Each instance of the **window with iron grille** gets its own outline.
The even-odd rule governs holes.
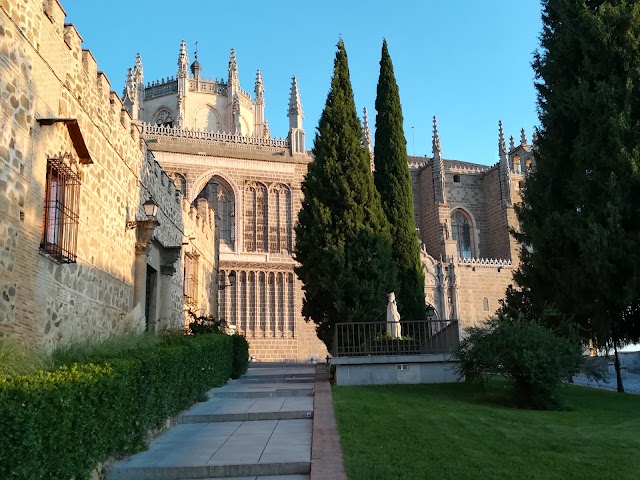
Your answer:
[[[184,301],[188,304],[197,304],[198,292],[198,254],[193,252],[189,252],[185,254],[184,271]]]
[[[74,172],[64,163],[63,159],[48,159],[45,192],[45,200],[43,216],[43,229],[40,247],[40,251],[61,263],[76,263],[77,242],[80,178],[78,174]]]

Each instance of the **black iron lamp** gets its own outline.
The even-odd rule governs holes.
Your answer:
[[[126,229],[128,230],[136,228],[138,224],[151,221],[155,223],[158,209],[158,205],[150,198],[150,199],[146,201],[143,205],[143,209],[148,220],[138,221],[126,221]]]
[[[227,278],[228,278],[229,283],[220,283],[218,287],[219,290],[222,290],[229,286],[233,287],[235,284],[236,277],[236,273],[237,272],[234,271],[230,272]]]

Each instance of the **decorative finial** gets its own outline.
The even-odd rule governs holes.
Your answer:
[[[271,137],[270,132],[270,128],[268,120],[265,120],[264,127],[264,138],[269,138]]]
[[[183,73],[185,76],[188,66],[188,58],[185,40],[182,40],[181,45],[178,61],[179,73]]]
[[[432,150],[434,157],[441,155],[441,145],[438,128],[436,115],[433,118],[433,129],[432,146]]]
[[[363,107],[363,124],[362,139],[362,143],[369,153],[373,152],[372,151],[372,139],[369,124],[367,107]]]
[[[514,137],[512,136],[510,136],[510,151],[514,150],[515,148],[515,144]]]
[[[501,154],[506,154],[506,146],[503,129],[502,121],[500,119],[499,124],[499,144],[498,146],[500,155]]]
[[[229,76],[228,81],[229,85],[231,85],[238,82],[238,67],[237,65],[235,49],[232,48],[230,52],[229,67],[228,66]]]
[[[521,137],[520,142],[522,146],[527,145],[527,140],[525,130],[523,127],[521,130]]]
[[[290,116],[295,115],[299,115],[304,118],[297,78],[295,75],[292,77],[292,81],[290,93],[290,98],[288,114]]]
[[[198,57],[198,41],[196,41],[195,44],[195,48],[194,55],[196,61]]]

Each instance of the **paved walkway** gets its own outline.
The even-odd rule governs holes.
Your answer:
[[[292,364],[254,364],[240,380],[230,380],[225,386],[210,390],[207,401],[195,405],[177,418],[178,424],[153,441],[147,450],[115,464],[108,473],[107,480],[176,480],[226,478],[230,480],[346,480],[333,409],[330,386],[323,366],[310,365]]]

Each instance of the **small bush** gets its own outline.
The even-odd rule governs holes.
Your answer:
[[[574,342],[555,334],[550,330],[535,323],[522,321],[494,320],[489,322],[483,327],[474,327],[467,330],[468,337],[463,339],[454,352],[454,358],[459,361],[458,372],[469,382],[482,382],[490,375],[500,375],[506,378],[511,385],[515,402],[520,407],[539,409],[557,409],[563,405],[559,392],[562,380],[568,378],[577,371],[581,361],[581,348],[578,341]]]
[[[0,337],[0,376],[19,375],[33,373],[39,370],[50,368],[51,364],[50,360],[46,354],[18,341],[12,338]]]
[[[245,337],[239,334],[235,334],[231,336],[233,348],[232,368],[231,373],[231,378],[236,379],[246,372],[248,368],[249,356],[249,345]]]
[[[46,478],[82,480],[88,478],[95,465],[111,456],[122,456],[142,449],[148,431],[161,425],[167,417],[174,415],[205,397],[210,388],[224,384],[232,372],[233,340],[227,335],[203,335],[189,336],[173,334],[163,337],[153,344],[136,350],[122,349],[114,357],[114,349],[99,350],[92,354],[78,347],[71,357],[80,356],[93,363],[63,365],[52,371],[0,379],[0,479],[21,480]]]
[[[186,312],[190,319],[185,330],[188,335],[207,334],[225,334],[226,324],[225,320],[218,319],[210,315],[199,315],[190,310]]]

